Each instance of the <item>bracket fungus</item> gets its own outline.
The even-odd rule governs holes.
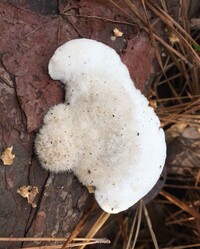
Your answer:
[[[160,121],[150,106],[148,101],[134,85],[127,68],[122,62],[119,56],[113,49],[102,43],[88,39],[76,39],[68,42],[58,48],[49,62],[49,74],[55,80],[60,80],[65,86],[66,91],[65,102],[51,108],[45,116],[43,126],[35,138],[35,149],[42,166],[48,170],[55,172],[72,171],[84,185],[92,187],[97,202],[103,210],[109,213],[117,213],[129,208],[150,191],[159,178],[165,162],[166,154],[166,146],[164,132],[160,127]]]

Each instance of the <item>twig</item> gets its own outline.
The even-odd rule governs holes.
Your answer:
[[[179,246],[165,247],[160,249],[183,249],[196,247],[200,247],[200,243],[196,244],[186,245]]]
[[[161,189],[160,194],[163,196],[168,200],[174,204],[175,205],[182,209],[200,221],[200,213],[199,213],[193,208],[189,207],[189,205],[188,205],[174,196],[170,194],[163,190],[162,191]]]
[[[87,220],[91,214],[94,209],[95,205],[95,204],[94,202],[90,209],[86,212],[76,227],[73,231],[69,238],[68,238],[64,244],[63,243],[62,249],[66,248],[75,238],[83,228]]]
[[[155,249],[159,249],[158,243],[154,232],[152,226],[151,220],[149,216],[148,211],[143,201],[142,203],[144,212],[148,226],[150,232],[155,248]]]
[[[140,229],[142,216],[142,201],[141,199],[139,205],[138,210],[137,225],[135,234],[133,242],[131,249],[134,249],[136,244]]]
[[[110,213],[103,212],[92,227],[86,236],[86,238],[91,238],[97,233],[107,220],[110,216]],[[79,248],[81,249],[85,248],[86,245],[83,245]]]

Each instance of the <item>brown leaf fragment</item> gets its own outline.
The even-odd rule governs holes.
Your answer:
[[[36,196],[39,192],[38,187],[34,186],[29,186],[31,185],[25,186],[25,185],[21,187],[17,190],[17,194],[18,192],[23,198],[27,198],[27,202],[32,205],[33,208],[35,208],[38,206],[33,202]]]
[[[7,148],[1,153],[0,158],[2,161],[4,165],[8,166],[12,165],[13,161],[15,157],[15,154],[12,153],[13,147],[14,146],[12,146]]]
[[[151,99],[150,101],[149,99],[149,106],[153,108],[154,109],[158,108],[157,107],[157,103],[156,100]]]
[[[86,186],[88,190],[89,193],[94,193],[95,191],[95,186],[89,185],[91,186]]]
[[[174,32],[170,31],[169,32],[169,39],[171,44],[174,45],[175,43],[179,43],[180,41],[178,37]]]
[[[113,32],[115,37],[122,37],[123,35],[123,31],[122,33],[119,29],[115,28],[114,27]]]

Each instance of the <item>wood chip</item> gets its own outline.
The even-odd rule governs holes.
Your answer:
[[[2,153],[0,157],[0,158],[5,166],[9,166],[12,165],[13,161],[15,157],[15,154],[12,153],[13,147],[13,146],[6,148]]]
[[[30,204],[31,204],[32,207],[35,208],[38,206],[33,202],[36,196],[39,192],[38,187],[34,186],[29,186],[31,185],[25,186],[25,185],[21,187],[17,190],[17,194],[18,192],[23,198],[27,198],[27,202]]]

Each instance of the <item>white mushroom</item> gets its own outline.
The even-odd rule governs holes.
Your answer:
[[[53,79],[62,81],[66,87],[66,96],[65,103],[52,107],[44,118],[44,125],[36,136],[35,145],[37,154],[43,167],[51,171],[59,172],[71,169],[81,182],[85,185],[94,187],[96,200],[102,209],[109,213],[117,213],[130,207],[150,191],[157,181],[162,171],[165,162],[166,148],[164,133],[160,126],[159,120],[145,97],[134,86],[127,68],[113,49],[97,41],[86,39],[79,39],[69,41],[57,49],[49,63],[49,74]]]

